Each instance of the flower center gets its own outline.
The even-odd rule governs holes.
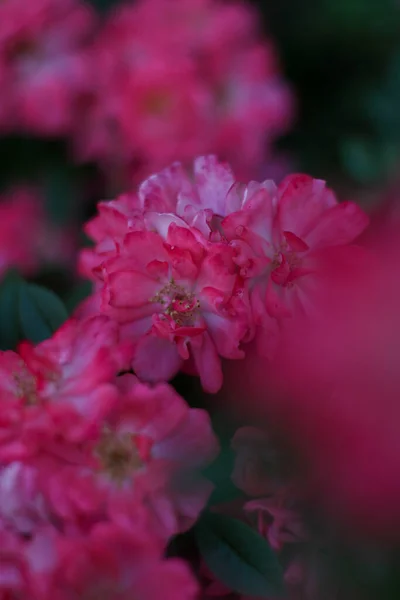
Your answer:
[[[114,482],[121,483],[135,471],[142,467],[143,463],[139,455],[139,452],[133,435],[129,433],[118,435],[109,430],[104,430],[101,440],[97,447],[96,452],[101,462],[103,469]]]
[[[20,371],[13,373],[13,377],[15,382],[16,388],[16,394],[18,398],[25,400],[26,405],[34,405],[38,403],[37,386],[37,379],[23,366]]]
[[[200,303],[192,292],[187,292],[183,287],[178,285],[173,280],[166,285],[149,301],[161,304],[164,308],[163,312],[174,320],[177,325],[192,325],[197,312],[200,307]]]

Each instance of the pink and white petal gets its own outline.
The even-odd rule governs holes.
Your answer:
[[[168,493],[174,505],[178,520],[178,528],[181,533],[191,528],[198,519],[199,515],[206,505],[212,492],[214,487],[212,483],[197,472],[188,471],[176,474],[171,480],[168,489]]]
[[[195,213],[189,222],[191,226],[199,231],[204,237],[204,239],[208,239],[210,236],[213,230],[209,211],[207,209],[199,211],[196,209]]]
[[[141,339],[135,347],[132,363],[132,367],[137,376],[142,380],[154,383],[167,381],[173,378],[179,371],[182,364],[182,360],[177,350],[176,345],[167,339],[156,336],[151,333]]]
[[[205,254],[205,240],[203,244],[199,243],[200,236],[196,237],[192,231],[187,226],[183,227],[175,223],[171,223],[168,230],[167,241],[171,246],[177,246],[182,249],[190,252],[195,262],[201,261]]]
[[[208,287],[219,290],[228,297],[232,294],[237,278],[236,267],[233,261],[234,252],[232,248],[228,246],[220,244],[215,244],[212,249],[203,261],[198,276],[196,283],[197,296],[200,298],[202,289]]]
[[[149,231],[135,231],[129,233],[125,236],[122,250],[123,256],[128,258],[133,268],[144,267],[149,263],[155,260],[158,260],[162,262],[167,260],[167,256],[164,247],[164,240],[157,232]]]
[[[147,211],[154,211],[162,213],[169,212],[177,212],[177,202],[178,194],[184,190],[189,190],[193,187],[182,166],[178,161],[159,173],[151,176],[142,183],[139,188],[138,195],[139,200],[143,209]]]
[[[311,231],[307,234],[306,239],[308,245],[314,250],[327,246],[332,246],[345,245],[352,242],[365,230],[369,223],[369,219],[365,212],[353,202],[344,202],[329,209],[322,215],[318,219]]]
[[[209,415],[206,411],[199,409],[192,409],[187,412],[186,420],[181,420],[175,430],[171,432],[169,436],[156,444],[152,451],[152,455],[156,458],[174,461],[180,465],[185,465],[192,468],[196,467],[200,467],[214,459],[218,453],[219,449],[217,440],[213,432]]]
[[[207,327],[208,332],[217,349],[218,353],[225,358],[236,359],[241,359],[245,357],[244,351],[239,348],[241,341],[246,335],[248,331],[248,324],[244,319],[232,320],[223,317],[217,314],[209,312],[203,312],[203,317]]]
[[[181,218],[174,214],[170,213],[158,213],[153,212],[149,213],[146,213],[145,218],[146,225],[150,230],[155,231],[161,236],[163,240],[167,239],[169,228],[171,224],[175,224],[177,226],[181,228],[188,228],[187,223]]]
[[[133,375],[127,374],[118,378],[118,386],[125,396],[120,406],[121,410],[120,417],[121,425],[120,429],[127,427],[129,431],[130,424],[134,421],[136,430],[140,430],[140,434],[149,437],[157,443],[161,440],[170,436],[186,422],[189,408],[183,398],[175,392],[173,387],[165,383],[160,383],[154,386],[140,383]]]
[[[191,344],[192,355],[204,390],[209,393],[217,393],[222,386],[223,378],[221,363],[215,346],[207,332],[205,332],[202,337],[202,341],[201,345],[195,347]]]
[[[293,233],[301,239],[307,239],[306,236],[317,221],[326,210],[336,205],[337,201],[331,191],[325,187],[325,181],[314,179],[307,175],[298,175],[294,174],[287,177],[280,185],[278,189],[280,196],[278,210],[278,221],[281,231],[288,231]]]
[[[123,271],[111,273],[108,280],[109,292],[109,304],[114,308],[135,308],[148,304],[160,288],[160,282],[143,273],[131,270],[133,271]]]
[[[235,182],[235,178],[233,173],[228,164],[219,162],[216,156],[210,155],[197,158],[194,162],[194,174],[202,208],[210,208],[216,215],[225,216],[226,212],[227,195],[230,189]]]

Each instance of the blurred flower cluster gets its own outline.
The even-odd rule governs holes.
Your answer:
[[[176,159],[187,160],[211,150],[232,161],[245,177],[263,167],[270,153],[270,141],[287,128],[292,118],[293,100],[288,85],[281,79],[274,46],[259,34],[256,16],[247,5],[209,0],[146,0],[121,6],[102,23],[98,22],[91,8],[78,0],[34,0],[27,9],[20,0],[11,0],[2,4],[0,14],[0,75],[2,86],[2,99],[0,103],[0,130],[32,133],[41,136],[66,136],[73,145],[77,160],[96,160],[110,174],[117,169],[130,178],[159,169]]]

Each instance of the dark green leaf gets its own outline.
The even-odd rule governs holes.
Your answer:
[[[197,543],[200,553],[208,567],[217,579],[236,593],[258,596],[264,598],[284,595],[283,572],[277,557],[266,540],[245,523],[224,515],[213,513],[207,513],[200,520],[195,528],[195,532]]]
[[[34,343],[38,343],[50,337],[63,323],[68,318],[68,314],[62,302],[52,291],[37,285],[24,282],[20,284],[19,295],[19,315],[21,328],[24,339],[28,339]]]

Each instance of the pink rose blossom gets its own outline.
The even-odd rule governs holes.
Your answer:
[[[223,382],[219,358],[235,359],[244,357],[244,344],[256,338],[259,353],[272,357],[285,320],[299,313],[312,311],[329,275],[332,262],[341,262],[344,269],[358,251],[350,243],[367,227],[368,219],[362,210],[351,202],[339,204],[325,183],[305,175],[290,175],[277,187],[272,181],[239,183],[228,165],[211,155],[197,158],[190,173],[179,162],[150,177],[140,185],[137,194],[128,194],[108,203],[100,203],[98,216],[87,224],[86,229],[96,246],[81,253],[80,272],[95,281],[95,293],[80,310],[80,315],[103,312],[120,323],[122,336],[134,342],[133,368],[139,377],[148,381],[169,380],[181,369],[199,374],[204,390],[217,392]]]
[[[241,204],[241,209],[228,215],[221,223],[223,233],[237,251],[236,261],[242,277],[249,279],[251,304],[255,326],[259,328],[260,350],[270,356],[271,348],[267,338],[276,336],[276,327],[271,319],[278,323],[300,312],[312,313],[316,305],[316,299],[328,279],[332,260],[341,260],[345,265],[355,252],[350,244],[361,234],[368,224],[368,217],[356,204],[349,202],[339,204],[331,191],[325,187],[325,183],[305,175],[290,175],[277,188],[271,180],[259,184],[252,182],[246,187],[236,186],[230,191]]]
[[[205,389],[211,392],[217,391],[223,382],[219,356],[236,359],[244,357],[239,345],[247,333],[248,327],[241,297],[240,281],[237,276],[231,248],[225,244],[208,244],[196,230],[191,230],[184,222],[167,215],[156,214],[148,218],[166,237],[154,231],[132,231],[126,235],[117,255],[103,262],[97,273],[103,284],[101,289],[102,303],[101,310],[120,323],[122,335],[136,342],[132,365],[138,377],[150,381],[168,380],[176,374],[186,361],[192,360]]]
[[[134,502],[138,500],[147,508],[150,518],[149,528],[161,539],[168,539],[171,535],[189,528],[195,521],[206,503],[212,488],[210,483],[197,474],[197,470],[204,466],[214,458],[218,450],[207,413],[201,410],[190,409],[172,388],[164,383],[152,388],[140,383],[131,375],[124,375],[119,381],[121,396],[108,418],[104,419],[97,435],[89,437],[86,444],[77,449],[74,467],[67,464],[49,477],[47,491],[54,510],[62,518],[76,523],[93,515],[103,518],[107,515],[122,526],[126,526],[137,519]]]
[[[21,346],[19,354],[12,352],[0,353],[0,395],[3,407],[0,422],[0,461],[8,462],[36,454],[40,449],[67,444],[67,436],[74,440],[87,436],[89,431],[97,429],[99,420],[109,411],[118,397],[115,378],[126,362],[126,346],[119,344],[117,325],[101,315],[82,322],[70,320],[50,339],[35,347],[25,341]]]

